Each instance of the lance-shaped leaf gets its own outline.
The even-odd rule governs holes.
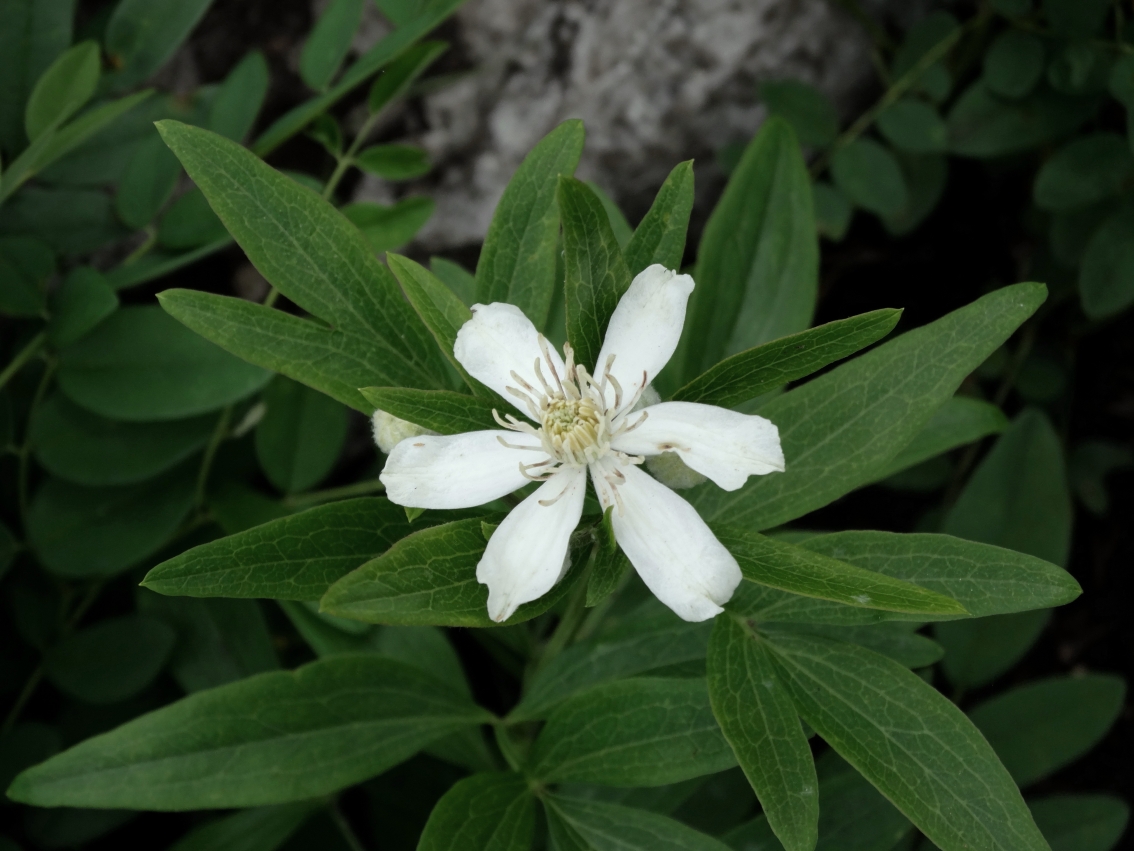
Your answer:
[[[818,238],[815,226],[810,182],[796,136],[787,122],[774,116],[766,121],[745,152],[705,228],[698,251],[696,281],[679,355],[683,357],[683,378],[688,380],[729,355],[809,327],[818,287]]]
[[[849,564],[811,550],[723,524],[713,524],[714,534],[735,557],[746,580],[798,594],[855,606],[916,614],[943,614],[962,615],[967,612],[956,600],[909,582]]]
[[[1051,796],[1028,802],[1035,820],[1054,851],[1106,851],[1118,847],[1118,843],[1125,831],[1129,817],[1129,807],[1125,801],[1109,795],[1081,794],[1068,794]]]
[[[660,786],[720,771],[735,765],[735,759],[714,718],[704,680],[639,678],[597,686],[563,703],[550,716],[534,746],[531,757],[531,773],[542,781],[595,783],[612,786]]]
[[[281,805],[243,810],[224,817],[210,821],[192,830],[171,847],[168,851],[273,851],[282,846],[291,835],[320,808],[320,801],[307,801]]]
[[[974,848],[1020,851],[1049,851],[1014,782],[981,734],[956,706],[926,682],[897,663],[861,647],[811,636],[775,633],[771,647],[776,670],[803,719],[903,812],[925,835],[945,851]]]
[[[888,334],[899,321],[902,311],[895,309],[881,309],[845,319],[835,321],[763,344],[723,360],[678,390],[673,396],[674,400],[731,407],[815,372],[827,365],[851,355]]]
[[[798,546],[877,573],[901,579],[955,599],[974,617],[1046,608],[1070,602],[1082,593],[1077,581],[1059,567],[1033,557],[1005,549],[935,534],[901,534],[873,531],[850,531],[811,537],[799,542]],[[884,620],[953,620],[956,616],[925,616],[850,607],[743,583],[730,605],[733,611],[763,622],[794,622],[851,625],[874,623]]]
[[[366,385],[379,378],[388,384],[439,388],[446,385],[442,356],[424,325],[404,299],[393,275],[371,252],[358,229],[328,203],[286,175],[277,172],[245,148],[212,132],[167,120],[158,123],[159,132],[197,184],[218,216],[265,278],[291,300],[344,334],[342,341],[356,358],[377,361],[382,369]]]
[[[655,263],[672,270],[679,270],[684,253],[688,225],[694,199],[694,184],[693,163],[691,159],[675,166],[659,190],[651,207],[641,221],[623,252],[631,278]]]
[[[152,568],[141,584],[154,591],[171,596],[267,598],[294,600],[318,600],[336,580],[383,552],[411,531],[404,509],[383,498],[366,497],[336,502],[272,521],[237,534],[194,547]]]
[[[490,715],[453,691],[437,688],[435,679],[403,664],[376,656],[358,655],[324,659],[291,672],[268,673],[195,694],[86,741],[19,775],[9,790],[10,797],[32,805],[174,810],[260,806],[329,794],[386,770],[442,736],[489,720]]]
[[[912,631],[918,627],[918,622],[903,622],[899,621],[857,626],[847,626],[813,623],[802,624],[782,623],[771,624],[768,628],[786,631],[798,631],[859,645],[894,660],[905,667],[913,669],[922,668],[940,661],[945,654],[944,648],[934,640]]]
[[[602,683],[633,676],[660,668],[704,658],[711,628],[709,624],[691,624],[679,620],[667,612],[659,617],[650,619],[645,625],[631,624],[631,630],[624,629],[578,643],[562,652],[533,676],[522,699],[509,715],[509,720],[515,721],[544,717],[548,710],[575,693]]]
[[[1008,418],[994,405],[972,397],[954,396],[937,411],[918,434],[892,459],[878,478],[885,478],[950,450],[970,443],[988,435],[1003,431],[1008,425]]]
[[[556,851],[727,851],[729,846],[678,821],[654,812],[609,803],[549,794],[544,798],[549,830]]]
[[[760,413],[778,426],[786,460],[786,472],[750,479],[745,487],[732,492],[701,487],[689,495],[704,516],[759,529],[777,526],[822,506],[870,480],[924,427],[936,410],[952,396],[962,380],[1008,338],[1047,296],[1044,285],[1026,283],[1000,289],[922,328],[911,331],[767,403]]]
[[[566,313],[568,338],[574,348],[576,361],[590,368],[595,365],[610,318],[621,297],[630,285],[631,277],[601,201],[585,183],[563,175],[559,180],[558,203],[563,226]]]
[[[535,823],[535,801],[530,792],[526,778],[517,773],[484,773],[465,778],[454,785],[434,806],[417,846],[418,851],[527,851],[531,845]]]
[[[440,350],[473,392],[488,399],[496,395],[483,385],[471,379],[454,354],[454,345],[460,328],[472,318],[471,310],[437,277],[418,263],[396,254],[388,253],[387,260],[391,269],[402,286],[403,291],[434,338]]]
[[[1016,782],[1022,787],[1044,778],[1088,751],[1107,733],[1122,709],[1126,690],[1124,680],[1118,676],[1093,674],[1080,677],[1049,678],[1013,688],[977,706],[968,714],[992,746]]]
[[[399,625],[469,626],[485,627],[499,625],[487,615],[487,586],[477,583],[476,570],[487,544],[482,528],[482,517],[453,522],[419,531],[401,540],[383,555],[363,565],[334,584],[321,600],[321,611],[365,622]],[[522,605],[505,623],[512,624],[527,620],[550,609],[571,587],[586,561],[572,558],[573,566],[552,590],[539,599]]]
[[[363,387],[359,392],[372,406],[407,421],[442,434],[457,434],[465,432],[499,428],[491,413],[495,409],[502,413],[512,412],[510,406],[495,404],[490,400],[452,391],[381,387]]]
[[[543,327],[550,311],[555,283],[555,254],[559,225],[559,211],[556,204],[556,189],[559,176],[573,174],[583,147],[584,131],[582,121],[570,120],[562,123],[535,146],[517,170],[501,197],[485,238],[476,270],[477,298],[479,303],[507,302],[518,306],[537,328]]]
[[[714,713],[742,768],[758,798],[771,826],[787,851],[813,851],[817,842],[819,810],[818,782],[809,744],[791,699],[776,675],[772,661],[763,641],[746,624],[725,615],[716,619],[707,659],[707,680]]]

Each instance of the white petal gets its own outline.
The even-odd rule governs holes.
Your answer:
[[[563,467],[511,512],[493,533],[476,573],[477,581],[489,587],[488,614],[496,622],[504,621],[522,604],[539,598],[549,591],[562,576],[570,536],[578,524],[581,515],[586,487],[586,473],[582,468]]]
[[[587,365],[597,377],[603,373],[608,355],[616,355],[611,372],[622,387],[625,406],[644,382],[648,385],[668,362],[677,347],[685,319],[687,301],[694,287],[693,279],[687,275],[681,275],[658,264],[653,264],[637,275],[612,314],[597,364]],[[608,387],[607,394],[608,404],[613,404],[614,392]]]
[[[785,470],[785,463],[777,427],[765,418],[743,414],[716,406],[682,402],[666,402],[644,409],[647,418],[639,426],[617,438],[612,444],[613,448],[631,455],[653,455],[673,450],[688,467],[709,478],[721,488],[731,491],[742,487],[748,476]],[[631,414],[631,422],[641,414]]]
[[[447,436],[420,436],[403,440],[395,446],[389,455],[380,478],[391,501],[404,506],[438,509],[451,509],[477,506],[501,497],[525,485],[529,480],[520,472],[519,465],[541,462],[549,458],[534,437],[506,430],[488,430]],[[498,437],[515,446],[534,447],[522,450],[504,447]]]
[[[626,477],[618,487],[619,501],[614,503],[612,518],[616,540],[642,579],[658,599],[686,621],[697,622],[711,618],[722,611],[721,606],[729,600],[742,577],[737,563],[689,503],[632,464],[616,468]],[[596,490],[604,507],[610,504],[610,487],[604,483],[600,485],[596,479]]]
[[[488,305],[477,304],[472,307],[473,318],[465,323],[459,331],[454,346],[454,356],[469,374],[526,413],[526,407],[506,388],[518,386],[511,374],[514,371],[531,386],[542,391],[542,387],[534,368],[535,361],[539,358],[544,379],[553,385],[554,380],[539,342],[539,332],[519,308],[507,303],[493,303]],[[562,378],[565,374],[564,364],[558,353],[548,344],[547,352],[558,375]]]

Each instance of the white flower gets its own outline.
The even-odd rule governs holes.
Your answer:
[[[728,491],[740,488],[748,477],[785,469],[777,428],[766,419],[708,405],[668,401],[633,411],[646,388],[672,356],[682,331],[692,279],[654,264],[636,277],[612,315],[598,360],[603,372],[596,377],[574,362],[570,345],[565,346],[565,362],[517,307],[503,303],[473,306],[473,317],[459,330],[453,354],[469,374],[506,398],[513,398],[533,422],[496,416],[503,429],[405,439],[391,451],[381,477],[390,500],[411,507],[446,509],[473,507],[507,495],[534,480],[542,484],[516,507],[493,533],[475,574],[489,588],[488,613],[496,622],[506,620],[519,605],[539,598],[554,586],[566,569],[568,542],[582,515],[588,470],[602,508],[611,508],[616,541],[653,594],[685,620],[702,621],[720,613],[742,578],[738,565],[689,503],[639,468],[645,457],[672,452],[690,468]]]

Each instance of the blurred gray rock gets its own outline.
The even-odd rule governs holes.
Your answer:
[[[427,191],[437,200],[437,212],[418,237],[418,246],[433,252],[479,243],[508,179],[529,149],[561,120],[577,117],[585,121],[588,142],[577,174],[607,190],[635,223],[672,167],[683,159],[696,158],[699,199],[716,197],[723,179],[712,158],[724,145],[748,140],[764,118],[756,87],[764,79],[791,77],[817,84],[845,112],[853,108],[871,77],[868,42],[857,24],[826,0],[469,0],[456,15],[456,47],[472,64],[473,72],[423,99],[427,129],[413,140],[428,149],[437,167],[428,180],[410,189]],[[368,177],[359,187],[357,198],[389,202],[394,188]]]

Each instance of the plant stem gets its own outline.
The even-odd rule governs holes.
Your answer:
[[[151,225],[147,225],[144,230],[146,236],[145,240],[124,259],[121,263],[121,267],[128,267],[145,255],[156,245],[157,239],[157,233],[155,228]]]
[[[361,496],[384,491],[384,486],[379,479],[371,479],[349,485],[285,497],[283,501],[286,506],[294,508],[306,507],[356,496]]]
[[[199,511],[204,505],[208,479],[217,450],[227,434],[232,413],[232,405],[224,407],[219,417],[213,433],[205,450],[198,476],[194,501],[194,507]]]
[[[47,331],[41,331],[31,339],[0,374],[0,389],[33,357],[42,349],[47,340]]]
[[[29,490],[28,483],[30,468],[29,462],[32,452],[30,429],[30,422],[43,400],[56,367],[55,359],[49,359],[29,408],[23,443],[18,452],[17,491],[18,506],[25,539],[27,538],[27,517],[29,502]]]
[[[925,72],[948,53],[961,37],[966,28],[958,28],[937,43],[918,60],[913,67],[892,84],[877,102],[852,123],[810,167],[811,177],[816,177],[825,170],[836,153],[853,142],[872,125],[880,113],[899,99],[914,86]]]
[[[323,200],[329,200],[346,172],[355,162],[354,158],[359,148],[365,141],[382,112],[371,114],[357,134],[348,149],[338,160],[335,168],[327,182],[322,194]]]
[[[586,611],[586,598],[590,569],[589,566],[575,585],[563,615],[543,650],[533,673],[541,669],[570,644],[583,621]]]
[[[343,837],[345,841],[352,851],[365,851],[365,848],[354,832],[338,805],[337,801],[332,801],[328,806],[328,811],[333,821]]]

